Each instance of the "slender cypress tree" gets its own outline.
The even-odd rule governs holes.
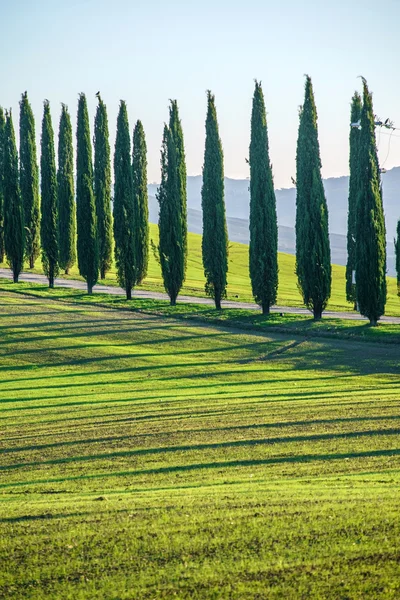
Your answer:
[[[79,272],[87,283],[88,294],[92,293],[93,286],[97,283],[99,266],[98,261],[98,251],[96,217],[96,209],[93,192],[93,175],[92,152],[87,105],[85,94],[81,93],[79,97],[77,125],[77,166],[76,189],[77,231],[77,248]]]
[[[159,255],[164,287],[170,298],[170,304],[175,307],[177,297],[184,281],[184,261],[182,221],[181,214],[181,200],[177,167],[176,146],[171,130],[165,125],[164,129],[161,156],[161,183],[157,193],[157,198],[160,206],[159,217]]]
[[[25,255],[32,270],[34,263],[40,252],[40,220],[39,197],[39,178],[36,147],[34,116],[28,99],[27,92],[22,94],[20,104],[20,188],[24,211],[25,235]]]
[[[368,318],[372,326],[376,325],[385,308],[386,298],[386,236],[379,168],[375,135],[375,128],[372,97],[365,80],[363,78],[363,104],[361,118],[361,130],[359,154],[360,183],[357,204],[356,231],[356,287],[357,297],[360,313]]]
[[[121,286],[126,292],[126,297],[129,301],[132,296],[132,290],[136,281],[134,213],[130,140],[129,124],[126,103],[121,100],[117,123],[117,130],[114,159],[114,176],[115,180],[114,193],[114,223],[115,257],[118,280]]]
[[[141,121],[137,121],[134,130],[133,137],[132,174],[134,213],[135,251],[135,256],[136,284],[140,284],[146,276],[148,267],[149,228],[148,221],[148,201],[147,178],[147,150],[144,130]]]
[[[306,75],[305,92],[305,100],[300,112],[300,120],[298,136],[296,161],[297,171],[296,224],[296,272],[300,289],[305,304],[313,313],[315,321],[320,319],[329,299],[331,291],[331,272],[330,251],[328,227],[328,210],[321,175],[321,164],[319,148],[317,125],[317,113],[315,104],[311,78]]]
[[[182,233],[183,270],[183,276],[185,280],[187,261],[187,174],[185,156],[183,131],[179,115],[177,100],[171,100],[169,111],[169,128],[172,135],[176,150],[176,165],[178,181],[178,189],[180,204],[180,216],[182,223],[181,227]]]
[[[112,250],[112,229],[111,206],[111,169],[109,136],[107,110],[106,106],[102,100],[100,94],[98,94],[98,105],[95,120],[94,145],[94,187],[96,204],[97,224],[98,243],[100,274],[101,279],[105,278],[107,272],[111,268]]]
[[[55,159],[53,129],[51,120],[49,100],[44,100],[44,111],[42,124],[41,147],[41,235],[42,257],[43,270],[48,278],[50,288],[54,288],[54,280],[57,276],[59,271],[58,225],[57,194],[57,183]]]
[[[221,310],[221,299],[226,296],[228,261],[228,239],[226,221],[224,197],[224,178],[223,153],[218,126],[214,95],[208,90],[208,106],[206,122],[206,136],[203,173],[202,198],[203,224],[202,250],[203,264],[206,280],[205,291],[210,297],[214,298],[216,309]]]
[[[74,167],[73,160],[72,129],[70,116],[66,105],[62,104],[62,109],[59,126],[58,153],[58,170],[57,174],[58,192],[58,224],[59,246],[59,259],[60,267],[68,274],[70,269],[74,264],[76,260],[76,210],[74,192]]]
[[[397,293],[399,297],[400,295],[400,219],[397,224],[397,236],[394,241],[395,249],[396,263],[397,285]]]
[[[253,102],[251,122],[250,165],[250,236],[249,259],[250,273],[253,295],[257,303],[261,305],[263,314],[269,314],[270,306],[276,303],[278,283],[278,260],[277,256],[278,244],[278,233],[275,194],[273,184],[272,170],[269,157],[269,148],[266,115],[264,97],[261,84],[256,81]]]
[[[356,287],[353,281],[353,273],[356,267],[355,260],[356,221],[357,207],[357,198],[360,186],[359,155],[359,149],[361,132],[358,127],[351,126],[350,133],[350,156],[349,163],[350,169],[349,188],[348,211],[347,248],[346,281],[346,298],[348,302],[353,302],[355,311],[357,307],[356,298]],[[356,91],[352,99],[351,110],[351,124],[357,123],[361,120],[362,102],[361,96]]]
[[[23,208],[19,184],[19,180],[18,157],[11,111],[6,116],[6,121],[4,133],[4,178],[3,182],[4,204],[4,244],[8,262],[13,273],[13,278],[14,284],[18,282],[19,275],[23,267],[25,238],[24,231],[24,223]]]
[[[0,107],[0,263],[4,261],[5,252],[4,247],[4,193],[3,189],[4,183],[4,158],[5,146],[4,148],[5,140],[5,121],[4,112],[2,107]]]

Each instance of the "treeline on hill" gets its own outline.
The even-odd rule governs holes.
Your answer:
[[[76,262],[90,294],[99,277],[103,279],[111,267],[113,250],[118,280],[130,300],[134,287],[142,282],[147,273],[149,245],[146,138],[141,120],[136,121],[131,140],[126,102],[120,102],[114,156],[114,193],[112,198],[111,158],[107,110],[99,92],[94,127],[94,160],[85,93],[79,96],[76,135],[76,178],[74,173],[73,136],[70,114],[63,103],[59,125],[57,169],[49,100],[45,100],[41,136],[40,181],[35,138],[35,122],[26,91],[20,100],[20,145],[18,157],[11,111],[0,110],[0,262],[6,257],[16,283],[26,260],[32,269],[40,253],[44,271],[52,288],[60,269],[67,273]],[[346,299],[375,325],[384,311],[386,300],[386,238],[371,92],[363,79],[363,95],[353,95],[350,119],[350,174],[348,228],[348,259],[346,271]],[[331,296],[331,270],[327,205],[322,182],[316,108],[311,78],[306,75],[304,104],[300,107],[296,163],[296,275],[305,304],[319,320]],[[250,177],[250,226],[249,269],[253,295],[265,315],[276,301],[278,285],[278,234],[276,204],[270,159],[265,102],[261,83],[256,81],[253,99],[249,155]],[[161,181],[157,195],[159,206],[159,245],[153,249],[160,264],[165,289],[173,306],[185,280],[187,260],[187,204],[184,138],[176,100],[171,100],[169,110],[169,122],[164,127],[161,150]],[[228,264],[228,241],[225,210],[223,154],[214,95],[209,91],[207,95],[207,111],[202,193],[203,230],[202,249],[206,293],[213,298],[217,309],[226,295]],[[400,220],[396,248],[398,280],[400,290]]]

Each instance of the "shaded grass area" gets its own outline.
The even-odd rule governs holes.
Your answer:
[[[395,344],[299,336],[296,324],[290,334],[265,326],[253,331],[171,317],[162,307],[152,306],[155,312],[111,310],[92,302],[82,305],[82,296],[68,291],[60,302],[38,288],[43,297],[23,297],[1,286],[0,297],[0,597],[13,599],[250,598],[349,598],[399,598],[400,523],[398,504],[400,473],[399,414],[398,408],[400,347]]]
[[[248,245],[230,242],[229,247],[229,264],[227,298],[234,301],[253,302],[249,277],[248,254]],[[188,233],[188,260],[186,280],[181,291],[182,295],[205,297],[204,288],[205,282],[202,263],[201,246],[201,234]],[[297,287],[297,279],[295,275],[295,256],[279,252],[279,283],[277,305],[303,307],[302,299]],[[347,302],[345,296],[345,268],[337,265],[332,265],[332,293],[328,308],[332,310],[343,311],[352,311],[352,305]],[[160,268],[154,257],[150,251],[148,275],[143,283],[137,289],[164,292]],[[386,307],[386,314],[394,316],[400,316],[400,300],[397,295],[397,286],[395,277],[387,277],[388,299]],[[118,285],[114,266],[101,283],[114,286]],[[158,226],[150,223],[150,235],[154,242],[158,242]],[[82,280],[75,265],[68,276],[61,275],[66,278]],[[34,270],[28,272],[43,273],[39,259]]]

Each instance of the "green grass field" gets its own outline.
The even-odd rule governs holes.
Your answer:
[[[248,245],[230,242],[228,285],[228,299],[249,302],[254,302],[249,278],[248,255]],[[186,281],[181,291],[182,295],[204,296],[204,278],[201,254],[201,235],[188,233],[188,245],[189,249]],[[287,254],[279,253],[279,279],[278,304],[284,306],[303,306],[301,297],[297,288],[297,280],[294,273],[295,265],[295,256]],[[332,294],[328,309],[339,311],[351,311],[352,307],[345,299],[345,268],[333,264],[332,277]],[[160,269],[151,251],[148,276],[139,288],[147,290],[164,291]],[[397,294],[396,278],[388,277],[388,299],[386,307],[386,314],[394,316],[400,316],[400,300]],[[102,283],[109,285],[118,285],[114,268]],[[150,228],[151,237],[156,243],[158,239],[158,227],[151,223]],[[71,269],[70,279],[81,279],[76,266]],[[33,272],[42,273],[39,259]]]
[[[303,336],[293,320],[293,334],[269,328],[254,330],[169,316],[153,303],[142,303],[143,312],[109,309],[90,299],[84,306],[82,294],[43,291],[26,286],[37,298],[12,293],[11,283],[0,288],[0,420],[0,599],[120,600],[166,598],[293,599],[396,599],[400,597],[400,522],[399,515],[400,447],[399,440],[400,344],[385,342],[385,325],[361,340]]]

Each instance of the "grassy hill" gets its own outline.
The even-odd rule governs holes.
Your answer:
[[[398,495],[400,479],[400,450],[398,441],[399,345],[299,337],[270,332],[260,334],[136,312],[109,310],[93,303],[85,306],[50,298],[24,298],[2,288],[0,303],[1,436],[0,445],[0,598],[14,599],[121,600],[160,598],[301,599],[333,598],[394,600],[400,596]]]
[[[248,245],[230,242],[230,249],[228,283],[228,299],[253,302],[248,271]],[[186,281],[181,293],[194,296],[204,296],[204,279],[201,254],[201,235],[189,233],[188,238],[189,251],[187,276]],[[295,257],[289,254],[279,253],[279,281],[278,304],[285,306],[302,306],[302,300],[297,288],[297,280],[294,273],[295,263]],[[329,306],[330,310],[351,310],[352,306],[345,301],[345,269],[341,266],[333,265],[333,277],[332,294]],[[164,291],[160,269],[151,252],[148,276],[139,289]],[[397,295],[396,279],[388,277],[388,300],[386,308],[386,314],[400,317],[400,300]],[[115,270],[112,270],[103,283],[110,285],[117,285]],[[158,238],[158,226],[151,224],[151,238],[156,242]],[[75,266],[71,271],[70,278],[76,279],[80,277]],[[37,261],[37,267],[36,272],[42,272],[40,268],[40,261]]]

